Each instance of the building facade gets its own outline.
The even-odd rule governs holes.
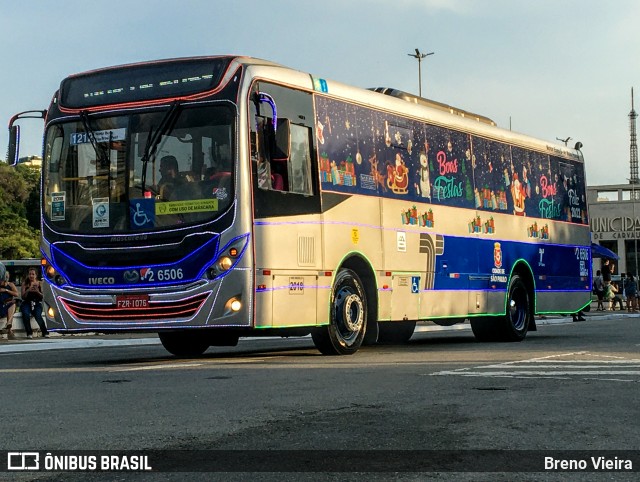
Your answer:
[[[587,198],[592,236],[592,241],[613,251],[621,258],[615,262],[615,273],[632,272],[637,276],[640,266],[640,261],[638,249],[640,234],[640,184],[623,184],[619,185],[606,185],[587,187]],[[593,259],[593,272],[601,268],[602,259]]]

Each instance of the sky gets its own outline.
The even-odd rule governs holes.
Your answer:
[[[569,144],[583,143],[588,185],[626,183],[629,177],[631,88],[635,85],[640,109],[640,3],[636,0],[349,0],[127,0],[111,0],[107,2],[26,0],[0,4],[0,34],[3,48],[0,57],[0,122],[6,126],[12,115],[25,110],[45,110],[63,78],[68,75],[97,68],[140,61],[203,55],[238,54],[270,60],[321,77],[365,88],[383,86],[418,94],[418,61],[408,55],[418,49],[424,53],[435,52],[422,61],[422,96],[492,118],[499,126],[549,141],[571,137]],[[20,155],[41,155],[43,123],[39,120],[21,121],[22,141]],[[6,153],[8,130],[0,127],[0,157]]]

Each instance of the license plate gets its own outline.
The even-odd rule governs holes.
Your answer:
[[[140,309],[147,308],[149,304],[149,296],[146,294],[141,294],[137,295],[116,295],[116,309]]]

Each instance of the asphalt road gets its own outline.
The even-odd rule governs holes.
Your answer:
[[[623,461],[632,459],[634,470],[640,470],[638,388],[640,380],[640,315],[598,315],[580,323],[549,323],[532,332],[523,343],[476,343],[469,329],[418,332],[407,345],[366,347],[349,357],[324,357],[316,351],[310,339],[242,340],[236,348],[211,348],[199,359],[177,359],[167,354],[153,337],[68,337],[0,344],[0,405],[6,409],[1,421],[3,450],[46,451],[86,454],[90,451],[151,451],[152,464],[167,472],[144,474],[32,473],[0,474],[18,480],[185,480],[185,469],[193,480],[635,480],[626,470],[556,472],[544,471],[544,457],[601,457]],[[224,469],[229,472],[197,472]]]

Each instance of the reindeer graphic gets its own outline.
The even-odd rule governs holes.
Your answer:
[[[377,156],[375,153],[370,157],[369,157],[368,161],[371,165],[370,175],[372,176],[376,185],[380,185],[384,191],[388,190],[385,184],[385,175],[378,170],[378,163]]]

